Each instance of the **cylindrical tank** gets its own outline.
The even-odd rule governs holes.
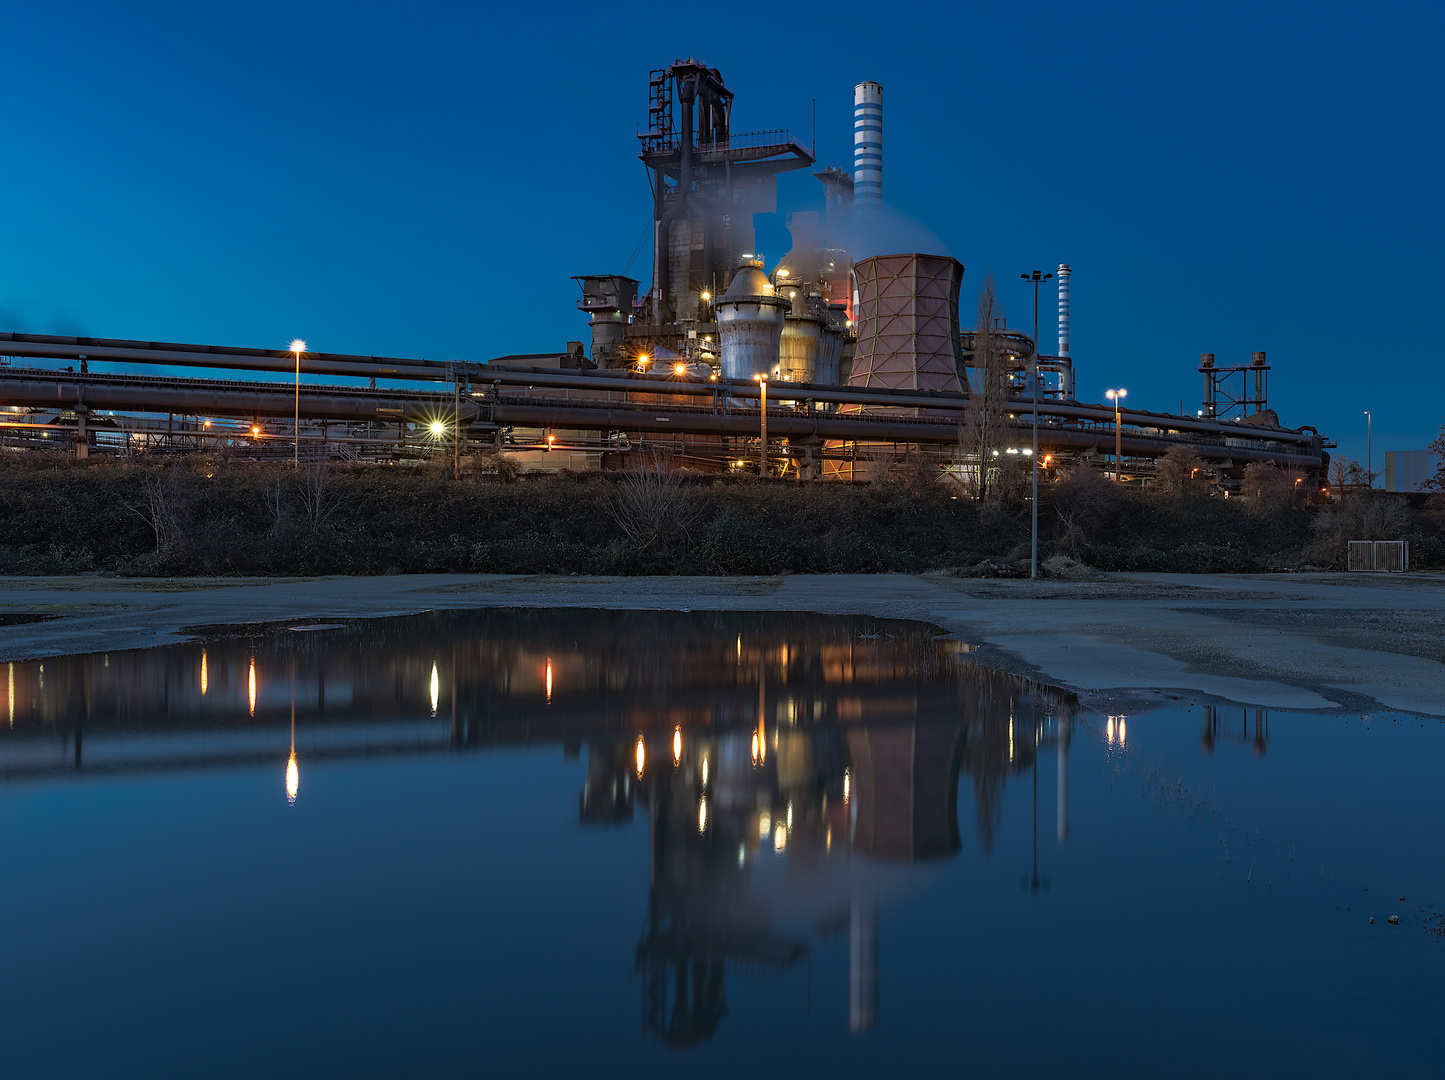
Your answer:
[[[882,86],[875,82],[867,81],[855,85],[854,120],[854,212],[878,211],[881,207],[882,177]]]
[[[629,321],[628,316],[619,311],[602,311],[591,314],[591,357],[594,364],[600,368],[612,367],[616,364],[620,349]]]
[[[824,328],[824,320],[815,316],[790,314],[786,317],[780,341],[779,378],[784,381],[795,382],[816,382],[815,376]]]
[[[716,304],[722,375],[728,379],[750,379],[757,375],[770,376],[779,363],[781,339],[789,301],[778,296],[756,260],[749,260],[739,269],[729,287]]]
[[[812,381],[824,385],[840,385],[840,363],[845,337],[845,330],[840,326],[828,325],[823,328],[816,365]]]

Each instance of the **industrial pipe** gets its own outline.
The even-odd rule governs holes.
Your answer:
[[[736,398],[757,397],[759,390],[753,380],[694,382],[669,376],[613,373],[607,374],[491,363],[448,362],[339,354],[307,354],[305,367],[312,374],[445,382],[451,369],[463,368],[474,382],[549,388],[672,394],[711,397],[722,388]],[[54,359],[95,359],[113,362],[292,372],[295,360],[290,353],[228,347],[97,339],[50,337],[0,333],[0,355]],[[847,404],[961,410],[967,407],[968,394],[940,391],[923,392],[801,383],[790,383],[789,397]],[[1245,439],[1311,445],[1319,436],[1311,432],[1224,423],[1216,420],[1128,410],[1121,412],[1124,424]],[[1105,423],[1114,422],[1114,411],[1109,406],[1040,402],[1040,414]],[[556,357],[563,354],[537,354],[499,358],[510,361]],[[344,392],[346,388],[324,387],[325,392]]]

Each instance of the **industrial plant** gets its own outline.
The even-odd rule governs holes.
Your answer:
[[[612,267],[582,265],[575,279],[590,339],[531,354],[445,361],[314,352],[298,341],[281,350],[0,333],[0,440],[9,448],[67,448],[77,454],[164,454],[219,448],[258,459],[393,461],[493,453],[533,469],[625,469],[656,460],[699,472],[745,471],[798,480],[866,480],[900,458],[934,468],[940,477],[975,478],[1032,456],[1045,470],[1090,462],[1115,480],[1148,485],[1156,460],[1186,446],[1227,489],[1250,463],[1271,462],[1307,478],[1322,479],[1333,444],[1312,427],[1285,428],[1268,404],[1266,353],[1236,365],[1202,354],[1200,406],[1173,415],[1128,408],[1122,387],[1100,404],[1080,400],[1070,337],[1070,264],[1029,278],[1046,309],[1057,302],[1057,345],[1048,350],[1041,333],[959,317],[966,268],[949,254],[888,250],[882,239],[884,87],[868,80],[855,86],[852,169],[819,165],[813,150],[781,130],[733,131],[734,94],[718,70],[689,58],[649,73],[645,124],[636,151],[647,171],[653,261],[647,286]],[[778,212],[778,176],[813,169],[822,210],[796,211],[787,219],[792,248],[770,262],[758,249],[753,215]],[[190,379],[148,368],[210,368],[210,377]]]

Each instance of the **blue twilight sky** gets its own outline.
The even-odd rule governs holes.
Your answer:
[[[1440,4],[828,4],[814,5],[375,3],[52,3],[9,6],[0,180],[0,330],[279,347],[298,334],[320,351],[477,358],[555,349],[586,334],[571,274],[624,272],[649,223],[649,196],[634,134],[646,121],[646,71],[690,54],[720,69],[736,95],[734,130],[786,127],[807,143],[815,98],[819,163],[851,164],[851,89],[868,78],[884,84],[885,200],[911,221],[906,246],[932,245],[965,263],[965,323],[986,270],[996,274],[1012,325],[1030,327],[1033,301],[1017,274],[1073,264],[1073,345],[1084,400],[1121,384],[1140,408],[1198,408],[1200,351],[1236,363],[1265,348],[1273,365],[1271,402],[1286,424],[1317,423],[1348,455],[1364,457],[1364,408],[1375,410],[1375,451],[1422,447],[1445,420],[1445,377],[1440,339],[1443,135],[1436,55],[1445,25]],[[818,202],[818,184],[802,172],[780,184],[781,213]],[[772,263],[787,247],[780,219],[759,221],[759,246]],[[629,272],[647,282],[650,245],[645,240]]]

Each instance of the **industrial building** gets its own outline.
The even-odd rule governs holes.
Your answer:
[[[1199,410],[1173,415],[1079,401],[1070,334],[1072,267],[1061,263],[1048,276],[1057,290],[1057,347],[1050,353],[1019,328],[965,326],[958,313],[967,270],[947,253],[863,251],[858,240],[883,206],[883,87],[870,81],[855,86],[853,170],[817,166],[813,151],[782,130],[733,131],[734,94],[718,70],[689,58],[651,73],[638,155],[648,175],[654,253],[649,287],[621,272],[580,274],[577,307],[588,319],[590,340],[531,355],[447,361],[115,340],[0,334],[0,439],[10,446],[73,446],[77,454],[184,451],[220,445],[261,458],[335,457],[394,460],[482,451],[508,453],[528,467],[623,468],[660,454],[695,470],[749,469],[800,479],[866,479],[882,461],[904,457],[955,472],[992,468],[962,445],[961,430],[986,401],[1010,450],[1031,453],[1032,415],[1037,410],[1039,454],[1050,464],[1112,461],[1112,476],[1146,482],[1156,458],[1186,444],[1226,483],[1252,462],[1268,461],[1309,476],[1322,476],[1331,444],[1312,427],[1285,428],[1268,404],[1265,353],[1236,368],[1202,358],[1204,393]],[[770,264],[756,249],[753,215],[777,211],[777,177],[814,168],[822,210],[793,212],[788,221],[792,248]],[[289,382],[143,375],[147,365],[295,375]]]

